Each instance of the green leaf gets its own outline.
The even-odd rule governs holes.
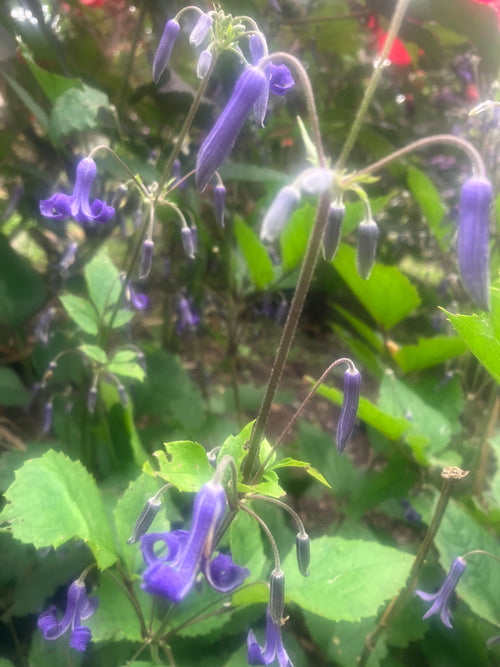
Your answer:
[[[495,322],[500,315],[500,296],[497,290],[491,289],[491,314],[489,318],[486,314],[478,315],[474,314],[469,316],[460,314],[455,315],[443,309],[456,332],[474,355],[498,383],[500,383],[500,341],[499,332],[495,330]]]
[[[98,322],[99,322],[97,314],[91,303],[85,299],[71,294],[60,296],[60,301],[68,314],[75,323],[85,332],[95,336],[98,332]]]
[[[68,90],[58,97],[53,107],[50,118],[50,127],[54,135],[59,137],[63,137],[73,132],[80,132],[97,127],[97,116],[98,112],[101,107],[109,107],[110,103],[107,94],[86,85],[82,83],[82,89],[72,88]]]
[[[261,577],[266,560],[261,535],[261,529],[259,525],[250,515],[243,511],[239,511],[234,521],[232,522],[229,533],[229,542],[231,554],[234,562],[243,567],[247,567],[250,571],[250,576],[245,581],[245,585]]]
[[[234,230],[237,242],[242,252],[249,271],[250,277],[253,283],[257,289],[263,289],[272,282],[274,275],[272,263],[265,248],[253,230],[248,226],[244,222],[240,217],[235,216],[234,221]]]
[[[446,226],[441,226],[442,221],[446,211],[438,191],[429,177],[422,171],[414,167],[409,167],[407,171],[407,177],[408,185],[420,208],[441,250],[445,250],[446,244],[444,238],[450,233]]]
[[[212,479],[214,471],[208,460],[205,449],[200,444],[190,441],[177,441],[164,444],[166,452],[159,450],[153,453],[157,460],[159,467],[157,472],[153,470],[150,464],[146,462],[143,469],[146,473],[155,475],[171,483],[181,491],[198,492],[201,486]]]
[[[435,543],[440,553],[440,562],[443,568],[447,572],[454,558],[474,549],[485,550],[500,559],[500,548],[497,540],[484,529],[464,508],[452,501],[447,508],[438,532],[435,538]],[[500,588],[500,569],[497,562],[488,557],[481,554],[474,554],[467,558],[467,568],[457,587],[457,593],[470,607],[474,613],[499,627],[500,623],[498,612],[498,592]],[[440,586],[442,582],[436,582],[436,586]]]
[[[298,460],[287,457],[282,459],[277,463],[273,465],[271,469],[274,470],[284,467],[291,467],[304,468],[306,473],[321,483],[329,488],[331,488],[330,484],[326,480],[322,474],[308,463]]]
[[[134,608],[123,592],[117,581],[108,576],[101,576],[96,594],[99,599],[99,612],[84,622],[91,629],[93,642],[112,641],[116,642],[124,640],[142,642],[140,623]],[[144,615],[150,613],[147,607],[151,607],[153,597],[146,594],[140,589],[139,582],[135,582],[133,586],[134,592],[139,599]]]
[[[113,321],[112,329],[116,329],[119,328],[131,321],[134,317],[136,313],[132,310],[119,309]],[[106,326],[109,326],[110,321],[114,311],[109,311],[103,316],[103,321]]]
[[[46,289],[39,273],[33,269],[25,259],[11,248],[6,237],[0,234],[0,265],[2,269],[0,273],[0,323],[13,327],[17,327],[36,312],[44,303],[46,296]]]
[[[33,59],[32,55],[25,45],[21,43],[20,48],[24,59],[39,85],[51,103],[55,102],[57,98],[70,89],[76,88],[81,90],[82,86],[82,82],[78,79],[74,78],[67,78],[49,71],[38,66]]]
[[[107,309],[113,307],[119,298],[122,286],[120,280],[118,271],[110,257],[106,246],[85,266],[84,273],[90,298],[94,305],[99,315],[102,316]]]
[[[457,337],[443,336],[429,338],[419,338],[417,345],[408,345],[399,347],[392,352],[392,356],[403,371],[407,373],[416,370],[420,370],[440,364],[448,360],[464,353],[467,349],[465,343]]]
[[[137,359],[137,351],[129,349],[120,349],[115,353],[111,359],[111,363],[121,364],[130,362]]]
[[[339,305],[335,305],[335,309],[349,322],[356,332],[366,340],[373,348],[379,352],[383,350],[384,345],[379,334],[375,331],[363,321]]]
[[[355,263],[355,250],[345,244],[341,244],[333,261],[333,265],[358,299],[378,324],[387,330],[399,322],[415,308],[420,302],[417,291],[410,282],[396,267],[375,264],[369,280],[363,280],[357,273]]]
[[[111,361],[107,367],[108,371],[115,374],[119,376],[132,378],[142,382],[145,377],[145,373],[142,367],[138,363],[134,362],[129,362],[119,363]]]
[[[89,358],[99,364],[105,365],[108,361],[106,353],[103,349],[96,345],[86,344],[82,344],[77,348],[81,351]]]
[[[5,72],[5,68],[1,70],[2,75],[10,86],[29,110],[36,118],[46,132],[50,132],[50,123],[48,114],[45,111],[35,100],[29,92],[27,91]]]
[[[32,543],[37,548],[52,546],[56,548],[75,537],[84,541],[92,551],[100,568],[105,569],[111,566],[117,559],[110,527],[105,512],[99,491],[94,479],[79,462],[72,461],[63,454],[50,450],[41,457],[29,460],[16,472],[16,478],[5,494],[8,502],[1,515],[1,519],[10,522],[13,536],[25,543]]]
[[[249,439],[252,431],[253,426],[255,419],[244,426],[240,433],[237,436],[229,435],[224,442],[217,456],[217,461],[220,462],[223,456],[228,455],[232,457],[236,464],[238,470],[240,470],[241,464],[247,453],[245,446]]]
[[[27,391],[22,384],[17,374],[11,369],[7,367],[0,368],[0,405],[7,406],[23,406],[29,404],[32,398],[30,392]]]
[[[297,267],[303,259],[314,221],[315,209],[310,204],[296,209],[280,235],[280,241],[283,271],[288,272]]]
[[[346,540],[339,537],[324,537],[311,541],[311,550],[310,577],[305,578],[299,573],[295,554],[292,550],[283,563],[283,569],[287,574],[286,594],[288,599],[306,610],[333,621],[358,621],[363,618],[375,616],[383,603],[394,596],[404,584],[414,558],[413,555],[394,548],[363,540]]]

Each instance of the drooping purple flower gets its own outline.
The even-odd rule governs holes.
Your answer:
[[[296,84],[289,69],[286,65],[282,64],[278,65],[271,63],[269,75],[270,77],[269,86],[270,92],[278,96],[283,96]]]
[[[138,310],[145,310],[149,305],[149,297],[143,293],[139,293],[135,291],[130,283],[127,290],[127,295],[128,299],[134,308]]]
[[[92,158],[84,158],[78,163],[74,189],[72,195],[57,193],[48,199],[40,201],[40,212],[43,216],[57,220],[64,220],[72,216],[78,222],[83,224],[104,223],[108,222],[115,214],[115,209],[97,198],[90,204],[90,190],[97,173],[97,166]]]
[[[458,233],[458,261],[461,278],[465,288],[476,305],[485,310],[489,310],[489,210],[493,192],[491,183],[486,178],[469,178],[464,184],[461,191],[460,208],[460,217]]]
[[[248,649],[247,658],[249,665],[272,665],[276,659],[279,667],[294,667],[282,643],[281,630],[281,625],[273,622],[268,608],[266,612],[266,629],[265,644],[263,648],[258,643],[252,630],[250,630],[247,639],[247,645]]]
[[[46,611],[41,614],[38,619],[38,627],[42,632],[45,640],[54,640],[60,637],[71,629],[70,646],[83,653],[91,639],[91,630],[87,627],[82,625],[82,621],[87,619],[94,614],[99,604],[99,599],[96,597],[87,597],[85,585],[77,580],[70,585],[68,591],[66,611],[61,621],[57,622],[56,611],[56,607],[52,606]]]
[[[230,152],[242,127],[244,122],[257,99],[268,86],[268,78],[259,68],[250,66],[246,68],[238,80],[232,95],[222,113],[202,145],[198,154],[196,169],[196,186],[199,191],[204,190],[214,173]]]
[[[356,265],[359,276],[365,280],[369,278],[375,262],[379,230],[375,220],[369,219],[361,222],[358,228],[358,236],[356,260]]]
[[[192,31],[189,40],[191,45],[197,47],[202,43],[209,31],[212,26],[212,19],[211,15],[207,13],[203,13],[199,18]]]
[[[300,192],[295,186],[285,186],[279,191],[264,217],[261,228],[260,240],[271,243],[277,239],[300,201]]]
[[[193,332],[200,322],[200,318],[194,310],[189,299],[183,296],[179,300],[177,312],[178,312],[178,316],[176,328],[176,333],[181,336],[186,330]]]
[[[249,571],[234,564],[229,556],[220,555],[210,561],[213,549],[213,540],[217,529],[225,511],[226,503],[224,490],[220,482],[212,480],[203,486],[197,494],[194,505],[191,531],[178,530],[168,533],[151,533],[141,537],[141,548],[147,568],[143,575],[142,587],[146,592],[166,598],[176,603],[184,598],[191,589],[200,570],[204,571],[210,584],[217,590],[227,592],[239,586],[248,575]],[[154,546],[161,541],[167,548],[167,554],[158,556]]]
[[[341,412],[337,426],[336,437],[337,451],[342,455],[348,440],[352,433],[356,418],[359,401],[359,395],[361,380],[361,376],[358,370],[349,367],[344,374],[344,392]]]
[[[174,45],[180,30],[180,26],[178,22],[174,20],[168,20],[165,26],[159,46],[154,58],[152,72],[153,80],[157,85],[162,74],[166,68]]]
[[[37,340],[45,345],[48,343],[50,331],[50,326],[53,319],[56,313],[56,308],[50,307],[41,313],[36,323],[34,330],[34,335]]]
[[[427,602],[434,602],[423,617],[424,620],[431,616],[439,613],[441,620],[446,627],[452,628],[450,607],[451,598],[461,577],[466,569],[466,561],[461,557],[456,557],[451,565],[450,570],[438,592],[433,594],[426,593],[420,590],[416,590],[415,594],[423,600]]]
[[[224,185],[220,184],[214,188],[214,212],[216,220],[220,226],[220,227],[224,228],[224,215],[225,209],[226,189]]]

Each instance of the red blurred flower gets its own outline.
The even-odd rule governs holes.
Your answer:
[[[400,39],[396,37],[390,50],[387,59],[393,64],[399,66],[406,66],[412,64],[412,59],[404,44]],[[375,15],[370,15],[367,25],[372,32],[376,41],[377,52],[380,54],[384,47],[387,37],[387,32],[382,29],[378,20]]]
[[[102,6],[105,0],[79,0],[81,5],[82,4],[88,6],[98,7]]]
[[[478,2],[480,3],[489,5],[490,7],[496,11],[499,23],[499,28],[500,26],[500,0],[471,0],[474,2]]]

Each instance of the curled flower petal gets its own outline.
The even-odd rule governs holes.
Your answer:
[[[296,84],[289,69],[285,64],[275,65],[271,63],[269,88],[272,93],[278,96],[283,96]]]
[[[240,586],[250,573],[249,569],[236,565],[231,556],[226,554],[220,553],[212,560],[203,566],[203,571],[210,585],[216,590],[223,593],[229,592]]]
[[[423,617],[424,620],[435,614],[439,614],[442,622],[447,627],[452,628],[451,619],[451,614],[449,606],[454,592],[458,583],[466,568],[466,561],[462,558],[458,556],[452,563],[449,571],[441,587],[437,593],[433,594],[426,593],[420,590],[415,591],[415,595],[427,602],[434,602]]]

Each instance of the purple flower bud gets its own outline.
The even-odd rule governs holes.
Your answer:
[[[191,33],[189,40],[191,45],[195,47],[199,46],[202,43],[211,27],[212,27],[212,18],[209,14],[203,13],[200,17]]]
[[[314,194],[318,195],[330,189],[332,181],[332,174],[331,170],[323,168],[314,168],[307,171],[301,180],[300,185],[302,191],[307,194]]]
[[[195,259],[195,241],[193,237],[193,234],[191,229],[187,227],[183,227],[181,230],[181,238],[184,251],[186,255],[189,259]]]
[[[278,238],[287,222],[300,201],[300,192],[295,186],[284,186],[278,193],[267,212],[262,223],[260,235],[260,240],[271,243]]]
[[[197,64],[197,77],[202,80],[207,74],[209,72],[212,60],[212,55],[210,50],[206,49],[200,53]]]
[[[489,310],[489,209],[493,193],[491,184],[486,178],[470,178],[464,184],[461,191],[460,208],[460,220],[458,234],[458,262],[462,281],[467,292],[478,307],[485,310]]]
[[[143,243],[142,251],[142,255],[139,270],[139,278],[143,279],[147,278],[151,270],[153,257],[154,243],[151,239],[146,239]]]
[[[231,151],[245,120],[257,99],[268,86],[267,76],[256,67],[247,67],[238,80],[231,97],[216,123],[203,143],[198,154],[196,169],[196,186],[198,190],[203,191],[216,170]]]
[[[310,561],[310,543],[309,536],[304,532],[299,532],[296,536],[296,552],[298,567],[301,574],[305,577],[309,576],[309,572],[308,569]]]
[[[332,261],[337,251],[340,241],[342,224],[345,214],[345,207],[342,203],[337,201],[332,203],[329,209],[328,216],[322,240],[323,257],[327,261]]]
[[[283,571],[274,569],[271,573],[270,580],[269,612],[274,623],[279,624],[283,616],[284,606],[285,578]]]
[[[433,594],[426,593],[420,590],[415,591],[415,595],[427,602],[434,602],[423,617],[424,620],[435,614],[439,613],[441,620],[446,627],[453,628],[450,618],[451,614],[449,607],[451,599],[458,583],[466,568],[466,562],[463,558],[459,557],[452,562],[450,570],[438,592]]]
[[[166,24],[164,30],[159,46],[154,59],[152,71],[153,80],[157,85],[162,74],[166,68],[175,42],[180,30],[180,26],[178,22],[174,20],[169,20]]]
[[[226,189],[224,185],[217,185],[214,189],[214,211],[216,220],[221,227],[224,227],[225,197],[226,199]]]
[[[348,440],[352,433],[354,427],[359,401],[359,396],[361,380],[361,375],[357,369],[353,370],[349,367],[344,374],[344,394],[340,417],[337,426],[336,436],[337,450],[342,455]]]
[[[87,396],[87,409],[90,415],[93,415],[97,404],[98,392],[96,387],[92,386],[89,390]]]
[[[45,403],[43,415],[42,434],[47,434],[50,430],[52,425],[53,409],[53,405],[51,401]]]
[[[134,308],[138,310],[144,310],[148,307],[149,303],[149,297],[145,294],[136,292],[133,288],[129,283],[127,294],[128,299]]]
[[[379,232],[376,222],[371,219],[362,222],[358,228],[358,237],[356,261],[357,270],[360,277],[366,280],[369,278],[375,262],[375,258],[377,247],[377,243]]]

